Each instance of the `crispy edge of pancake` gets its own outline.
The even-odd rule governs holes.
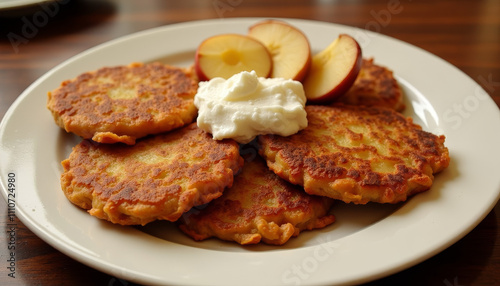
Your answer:
[[[333,199],[306,194],[300,187],[292,185],[275,175],[267,166],[262,158],[257,157],[253,160],[245,162],[242,172],[236,176],[233,186],[225,191],[222,196],[211,202],[202,209],[194,209],[183,215],[179,221],[179,228],[185,233],[196,240],[204,240],[213,237],[228,241],[234,241],[242,245],[256,244],[260,242],[275,245],[283,245],[292,237],[298,236],[301,231],[322,228],[333,223],[336,219],[329,211],[333,203]]]
[[[437,136],[423,130],[413,121],[390,109],[378,107],[364,107],[339,104],[335,106],[307,106],[309,126],[297,134],[287,137],[269,135],[259,136],[260,153],[266,160],[269,166],[276,174],[292,183],[302,185],[307,193],[329,197],[349,203],[365,204],[370,201],[381,203],[395,203],[406,200],[410,195],[427,190],[431,187],[434,178],[433,174],[438,173],[448,167],[450,159],[448,150],[444,145],[445,136]],[[380,138],[386,146],[391,146],[389,155],[369,160],[355,157],[356,154],[369,156],[379,153],[375,147],[359,144],[350,147],[340,146],[333,140],[326,125],[345,124],[350,120],[359,121],[360,125],[368,124],[382,134],[388,125],[395,125],[405,131],[411,131],[411,137],[404,136],[393,138]],[[365,134],[346,130],[344,135],[347,140],[362,140]],[[384,160],[392,162],[394,171],[383,173],[371,170],[375,167],[386,167]],[[314,135],[327,132],[323,140],[319,139]],[[412,160],[413,167],[406,166],[405,160]],[[332,147],[335,151],[327,151]],[[350,168],[350,163],[356,167]]]
[[[224,188],[232,185],[234,175],[242,168],[243,160],[239,153],[239,145],[233,140],[216,141],[193,123],[185,127],[165,134],[153,136],[140,140],[134,146],[101,144],[86,140],[75,146],[68,159],[61,162],[64,170],[61,176],[61,186],[66,197],[74,204],[88,211],[91,215],[117,224],[128,225],[145,224],[157,219],[174,221],[194,206],[204,204],[222,195]]]
[[[333,104],[341,103],[353,105],[380,106],[390,108],[400,112],[404,111],[406,107],[403,101],[404,94],[393,74],[393,71],[383,66],[374,63],[374,58],[368,58],[363,60],[361,69],[355,81],[352,86],[347,92],[336,99]]]
[[[156,134],[172,130],[193,122],[197,114],[197,110],[194,104],[194,96],[197,90],[198,81],[192,68],[181,68],[162,64],[157,62],[145,64],[136,62],[125,66],[104,67],[94,71],[84,73],[72,79],[62,82],[60,87],[52,91],[48,92],[47,107],[51,112],[57,125],[67,132],[74,133],[86,139],[90,139],[102,143],[122,143],[133,145],[136,139],[152,134]],[[116,98],[111,98],[110,94],[113,90],[118,90]],[[133,90],[134,96],[130,98],[130,90]]]

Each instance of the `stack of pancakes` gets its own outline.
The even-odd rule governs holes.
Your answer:
[[[49,93],[47,105],[59,126],[82,137],[82,141],[62,163],[64,171],[61,177],[62,190],[71,202],[99,218],[123,225],[143,225],[155,220],[175,221],[182,231],[197,240],[215,237],[243,244],[267,243],[281,245],[302,231],[325,227],[336,220],[330,211],[335,200],[358,204],[402,202],[412,195],[430,189],[435,174],[446,168],[450,160],[444,137],[430,134],[399,113],[405,108],[401,90],[391,71],[366,59],[352,88],[329,106],[306,106],[309,126],[293,136],[262,135],[248,146],[256,146],[256,156],[242,157],[244,148],[231,139],[216,141],[194,123],[197,111],[193,103],[198,84],[192,70],[155,63],[103,68],[64,82],[60,87]]]

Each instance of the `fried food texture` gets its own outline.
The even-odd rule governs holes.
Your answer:
[[[259,136],[260,152],[267,161],[269,167],[278,175],[294,184],[302,185],[307,193],[329,197],[349,203],[365,204],[369,201],[383,203],[395,203],[406,200],[409,196],[429,189],[433,183],[434,175],[447,167],[450,160],[448,150],[444,145],[445,136],[437,136],[425,131],[413,121],[390,109],[385,108],[352,106],[339,104],[335,106],[307,106],[309,126],[295,135],[284,137],[269,135]]]
[[[321,228],[334,222],[335,218],[328,212],[334,200],[325,197],[311,196],[307,194],[299,187],[292,185],[278,177],[269,169],[261,158],[257,156],[254,160],[245,162],[242,172],[236,176],[234,184],[231,188],[227,189],[221,197],[213,201],[201,209],[193,209],[181,217],[179,226],[181,230],[196,240],[202,240],[212,237],[217,237],[223,240],[234,241],[243,245],[256,244],[260,242],[276,245],[281,245],[287,242],[290,238],[299,235],[300,231]]]
[[[65,195],[73,204],[88,210],[91,215],[120,225],[143,225],[156,219],[175,221],[185,212],[195,206],[204,204],[220,196],[225,188],[232,185],[234,175],[242,168],[243,160],[239,153],[239,146],[234,140],[216,141],[207,133],[198,128],[194,122],[185,127],[171,132],[142,139],[132,146],[121,144],[101,144],[88,140],[84,140],[74,148],[68,159],[63,161],[64,172],[61,176],[61,185]]]
[[[372,58],[368,59],[363,59],[361,69],[353,85],[347,92],[336,99],[334,104],[337,103],[342,103],[352,105],[378,106],[390,108],[395,110],[401,112],[405,109],[405,105],[403,101],[403,93],[397,81],[394,77],[392,71],[385,67],[375,64]]]
[[[134,63],[127,66],[105,67],[92,72],[86,72],[71,80],[64,81],[58,88],[48,93],[47,107],[51,112],[57,124],[68,132],[74,133],[86,139],[90,139],[102,143],[113,143],[120,142],[133,145],[136,139],[151,134],[158,134],[192,123],[197,113],[193,100],[198,86],[193,72],[189,69],[174,67],[158,63],[145,64],[139,63]]]

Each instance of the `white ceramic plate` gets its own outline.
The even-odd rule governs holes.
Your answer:
[[[23,8],[29,7],[38,4],[43,4],[46,2],[51,2],[54,0],[0,0],[0,10],[5,10]]]
[[[59,85],[61,81],[103,66],[126,64],[135,61],[162,61],[170,64],[186,66],[192,64],[195,49],[202,40],[212,35],[224,33],[246,33],[248,27],[260,19],[246,19],[209,20],[171,25],[141,32],[106,43],[75,56],[50,71],[34,83],[16,100],[3,119],[0,128],[0,173],[2,177],[3,197],[7,196],[7,173],[14,173],[16,180],[17,217],[32,231],[55,248],[81,262],[99,270],[124,279],[146,284],[206,285],[351,284],[366,282],[403,270],[428,258],[448,247],[473,229],[495,205],[499,197],[500,183],[499,177],[500,113],[490,97],[470,78],[448,63],[418,48],[388,37],[354,28],[321,22],[287,19],[308,35],[314,51],[322,50],[341,33],[349,33],[359,40],[365,57],[373,56],[377,62],[393,69],[406,94],[407,114],[428,131],[445,134],[451,157],[451,165],[437,177],[431,190],[416,196],[403,204],[361,206],[337,204],[335,211],[337,222],[322,230],[305,232],[282,247],[265,246],[244,247],[214,239],[203,242],[193,242],[168,222],[156,222],[143,227],[121,227],[96,219],[69,203],[60,189],[59,178],[62,168],[60,163],[81,139],[59,130],[46,107],[46,93]]]

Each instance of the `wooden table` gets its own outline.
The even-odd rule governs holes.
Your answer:
[[[280,17],[310,19],[343,24],[377,31],[422,48],[440,57],[456,66],[481,85],[499,106],[500,99],[500,2],[484,0],[474,1],[435,1],[387,0],[331,1],[217,0],[203,1],[199,0],[167,1],[162,0],[130,1],[108,0],[104,1],[60,0],[42,10],[39,5],[28,11],[0,11],[0,117],[3,117],[11,103],[36,79],[61,62],[93,46],[118,37],[146,29],[179,22],[212,18],[249,17]],[[500,221],[500,203],[468,236],[429,260],[389,277],[369,283],[373,285],[492,285],[500,281],[500,236],[498,232]],[[4,227],[0,241],[0,285],[133,285],[128,282],[107,275],[81,264],[62,254],[38,238],[18,220],[17,223],[17,266],[15,279],[7,276],[7,216],[6,205],[2,202],[0,206],[0,222]],[[36,24],[30,28],[27,23]]]

